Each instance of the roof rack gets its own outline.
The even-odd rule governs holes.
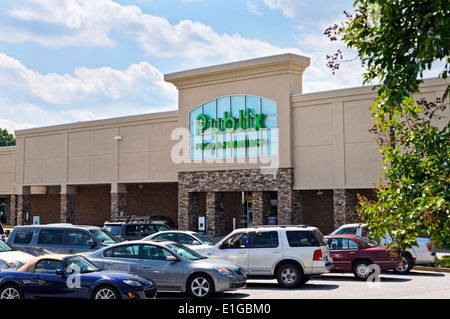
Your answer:
[[[311,227],[308,225],[304,225],[298,224],[300,225],[258,225],[253,227],[256,228],[272,228],[276,227],[285,228],[290,227],[295,228],[293,227],[300,228],[304,228]]]
[[[154,220],[152,220],[152,216],[154,216],[155,215],[145,216],[140,216],[132,215],[130,216],[112,216],[110,220],[110,222],[123,222],[127,223],[138,222],[154,222]]]

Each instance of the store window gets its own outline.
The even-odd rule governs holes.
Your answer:
[[[230,95],[209,101],[197,107],[189,113],[190,151],[190,159],[195,160],[207,159],[270,156],[277,155],[277,142],[278,138],[277,125],[277,106],[275,102],[265,98],[251,95]]]

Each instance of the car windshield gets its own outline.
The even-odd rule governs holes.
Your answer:
[[[198,240],[204,244],[211,245],[215,245],[215,242],[206,237],[202,235],[197,233],[194,233],[192,234],[195,238],[200,239]]]
[[[175,243],[171,244],[168,244],[167,247],[182,257],[188,260],[195,260],[203,259],[207,258],[205,257],[183,245]]]
[[[102,229],[91,229],[90,231],[101,243],[106,244],[110,244],[119,243],[120,241],[114,236],[106,230]]]
[[[0,240],[0,252],[11,251],[15,250],[6,243]]]
[[[67,263],[66,273],[85,273],[90,272],[99,271],[100,269],[90,261],[84,257],[80,256],[72,256],[65,259],[66,265]]]
[[[378,244],[374,241],[365,237],[356,236],[356,238],[368,245],[372,247],[378,246]]]
[[[122,225],[120,224],[105,224],[103,228],[115,236],[120,235],[120,233]]]

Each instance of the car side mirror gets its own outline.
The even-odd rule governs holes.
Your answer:
[[[93,247],[97,244],[91,239],[89,239],[87,242],[87,246]]]
[[[167,256],[166,259],[166,261],[176,262],[179,260],[174,256]]]
[[[66,278],[66,274],[64,270],[60,269],[57,269],[55,273],[57,275],[61,276],[62,279]]]
[[[201,245],[201,243],[199,241],[195,240],[192,242],[192,245]]]

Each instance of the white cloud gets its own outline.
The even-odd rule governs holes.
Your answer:
[[[176,101],[177,92],[174,86],[164,81],[163,74],[146,62],[130,65],[128,69],[122,71],[106,67],[92,69],[84,67],[76,68],[74,75],[66,74],[62,75],[54,73],[42,74],[28,68],[15,59],[0,52],[0,87],[8,87],[37,98],[45,102],[55,104],[70,104],[76,102],[104,100],[114,101],[120,99],[133,100],[136,95],[142,100],[150,100],[155,96],[163,96],[169,100]]]
[[[30,123],[43,126],[79,121],[85,121],[114,116],[121,116],[168,110],[177,104],[177,90],[172,84],[165,82],[162,73],[146,62],[131,65],[125,70],[116,70],[108,67],[94,68],[81,67],[76,69],[73,75],[67,73],[62,75],[54,73],[42,74],[26,67],[18,60],[0,52],[0,115],[1,125],[13,130],[32,127]]]
[[[296,4],[298,5],[302,5],[302,1],[288,0],[264,0],[264,4],[265,4],[271,9],[281,9],[283,13],[286,17],[292,18],[295,14]]]
[[[300,53],[297,48],[281,48],[256,39],[246,39],[237,34],[218,34],[209,26],[202,23],[185,20],[173,25],[165,18],[142,13],[140,8],[130,5],[124,6],[111,0],[69,0],[65,1],[55,0],[27,0],[22,4],[7,12],[18,21],[15,26],[7,25],[0,29],[0,40],[18,43],[29,41],[36,42],[42,45],[55,47],[72,45],[107,46],[116,46],[114,39],[110,37],[111,31],[116,31],[126,33],[134,37],[146,52],[153,55],[163,57],[186,57],[198,63],[227,62],[233,60],[250,58],[287,52]],[[40,28],[31,28],[25,22],[31,21],[47,31],[42,33]],[[51,28],[53,32],[47,32]]]
[[[251,1],[247,1],[246,5],[248,9],[251,13],[256,15],[258,16],[262,16],[263,14],[263,12],[259,10],[258,5],[254,3]]]

